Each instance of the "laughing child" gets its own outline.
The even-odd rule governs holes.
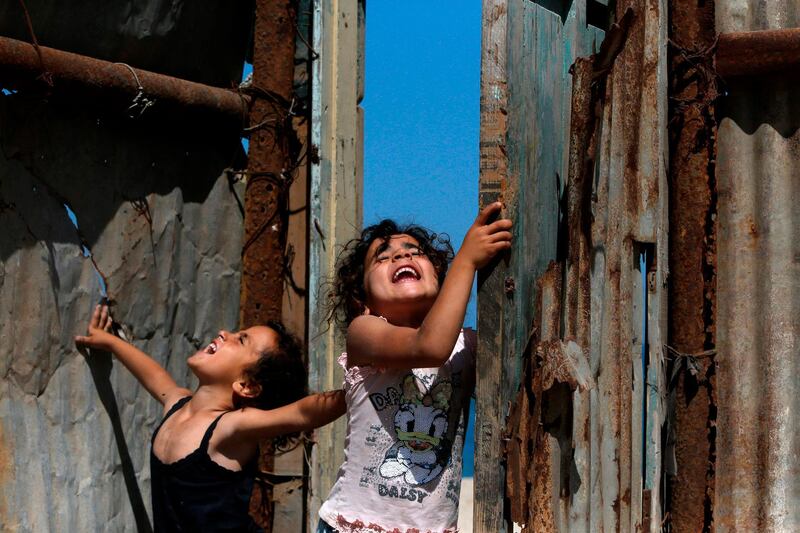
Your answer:
[[[110,332],[112,321],[106,305],[98,305],[94,311],[86,335],[74,338],[79,346],[111,352],[164,407],[164,418],[152,437],[150,457],[154,530],[158,532],[259,531],[247,512],[257,466],[258,444],[261,440],[312,429],[327,424],[343,414],[345,407],[342,390],[306,396],[306,373],[298,341],[279,322],[270,322],[265,326],[256,326],[237,332],[222,331],[206,348],[189,357],[188,366],[200,382],[194,393],[177,385],[169,373],[149,356]]]
[[[469,230],[448,271],[448,261],[453,257],[450,243],[417,226],[401,227],[389,219],[365,229],[359,238],[348,243],[341,255],[332,293],[333,308],[332,317],[347,325],[346,352],[339,360],[345,369],[345,390],[348,418],[345,459],[329,496],[320,509],[318,532],[454,532],[457,527],[462,451],[469,401],[475,383],[475,332],[461,330],[475,272],[511,245],[510,220],[489,221],[503,206],[498,202],[482,210]]]

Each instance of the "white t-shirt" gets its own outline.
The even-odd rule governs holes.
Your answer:
[[[331,492],[319,511],[320,517],[331,526],[344,533],[378,532],[417,533],[448,533],[456,531],[461,477],[463,443],[469,404],[475,381],[475,333],[471,330],[461,331],[449,360],[440,368],[414,369],[380,369],[373,367],[347,367],[345,353],[338,361],[346,368],[345,385],[348,418],[344,461]]]

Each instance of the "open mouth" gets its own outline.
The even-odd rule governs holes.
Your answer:
[[[204,349],[204,353],[212,355],[216,353],[218,349],[221,345],[222,340],[224,340],[221,335],[216,338]]]
[[[413,440],[407,442],[407,445],[412,449],[416,451],[426,451],[432,447],[431,443],[423,441]]]
[[[421,277],[420,273],[412,266],[407,265],[401,267],[393,274],[392,279],[392,283],[397,283],[413,281],[418,281]]]

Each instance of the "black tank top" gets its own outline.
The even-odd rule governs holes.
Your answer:
[[[173,463],[164,464],[153,453],[152,444],[164,422],[187,403],[191,397],[185,397],[178,401],[169,411],[156,429],[151,440],[151,451],[150,456],[153,516],[155,532],[262,532],[249,515],[249,503],[256,470],[256,460],[252,461],[242,471],[232,471],[212,461],[207,452],[210,439],[217,424],[225,412],[215,419],[206,430],[199,447],[187,456]]]

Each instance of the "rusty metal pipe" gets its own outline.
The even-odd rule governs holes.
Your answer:
[[[141,86],[143,96],[154,102],[147,114],[166,107],[181,108],[193,112],[207,112],[243,123],[247,116],[249,97],[240,94],[233,90],[213,87],[198,83],[81,55],[41,46],[41,63],[33,44],[0,36],[0,78],[6,88],[19,89],[27,86],[43,74],[52,77],[54,93],[71,91],[86,96],[97,96],[115,103],[131,103],[140,91]]]
[[[288,223],[288,211],[289,175],[297,162],[291,147],[295,138],[290,111],[279,102],[292,102],[293,90],[297,9],[296,2],[287,0],[256,0],[253,54],[253,85],[263,91],[272,95],[271,99],[256,97],[250,116],[252,132],[248,156],[248,172],[251,177],[246,187],[244,229],[245,243],[243,247],[240,298],[240,323],[242,327],[263,324],[268,320],[281,319],[286,267],[285,257]],[[266,533],[272,533],[276,511],[273,488],[258,483],[251,498],[251,513]],[[271,441],[262,443],[260,464],[263,469],[270,471],[274,468],[274,448]],[[258,177],[272,179],[252,179]]]
[[[779,72],[788,72],[793,69],[800,67],[800,28],[723,33],[719,35],[715,60],[715,67],[718,74],[723,77],[745,76]]]

